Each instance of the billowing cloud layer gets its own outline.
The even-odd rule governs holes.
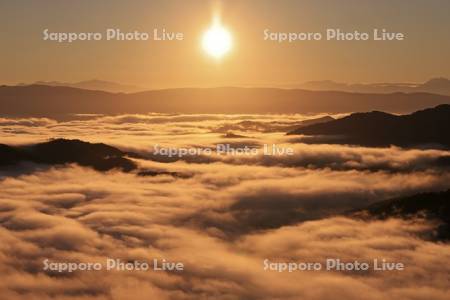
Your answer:
[[[198,163],[222,162],[228,164],[315,168],[328,168],[336,170],[363,170],[376,171],[380,170],[402,172],[425,170],[431,168],[449,168],[450,152],[442,150],[423,150],[415,149],[407,150],[395,147],[381,148],[358,147],[354,146],[298,143],[298,139],[285,136],[285,132],[263,132],[251,125],[245,132],[236,131],[235,134],[245,136],[244,138],[227,138],[217,130],[223,126],[240,124],[250,121],[264,127],[270,124],[295,124],[310,118],[316,118],[322,116],[286,115],[203,115],[150,114],[146,115],[88,116],[78,120],[59,122],[43,118],[23,119],[0,119],[0,129],[3,144],[24,144],[44,141],[50,138],[77,138],[85,141],[106,143],[130,151],[137,152],[157,161],[170,161],[181,160]],[[207,155],[184,156],[180,158],[155,155],[155,147],[170,149],[191,148],[215,148],[219,145],[228,145],[232,148],[245,147],[256,148],[260,150],[258,155]],[[262,155],[264,146],[293,150],[293,155]]]
[[[73,165],[53,167],[39,166],[3,170],[0,185],[0,296],[6,299],[326,299],[444,299],[448,298],[449,245],[426,240],[436,225],[431,221],[390,219],[382,221],[356,220],[338,215],[342,212],[395,196],[448,189],[450,177],[444,162],[449,153],[443,150],[408,150],[397,148],[380,149],[329,145],[309,145],[292,143],[281,133],[246,132],[250,139],[225,140],[215,129],[228,122],[239,122],[245,119],[274,123],[281,116],[211,116],[148,115],[106,117],[58,123],[50,120],[10,121],[0,124],[4,143],[29,143],[52,137],[80,138],[84,140],[109,143],[157,159],[151,152],[154,144],[176,147],[196,146],[209,147],[222,142],[254,144],[274,143],[295,149],[293,156],[247,156],[217,155],[181,158],[169,163],[143,159],[135,160],[141,168],[167,172],[159,176],[142,176],[114,171],[103,173]],[[95,271],[64,273],[43,270],[43,261],[104,262],[108,257],[129,261],[150,261],[154,258],[183,262],[186,270],[175,272],[153,271]],[[371,261],[375,258],[404,263],[406,270],[377,272],[299,271],[291,273],[264,270],[263,261],[323,262],[328,258],[338,258],[344,261]],[[171,171],[187,176],[171,176]],[[292,122],[300,117],[290,116]]]

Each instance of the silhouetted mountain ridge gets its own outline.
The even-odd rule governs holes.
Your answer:
[[[145,90],[144,88],[132,85],[128,85],[114,82],[94,79],[92,80],[87,80],[73,83],[53,81],[38,81],[34,83],[30,84],[19,84],[19,86],[34,85],[60,86],[65,87],[70,87],[82,89],[93,90],[97,90],[109,92],[114,93],[132,93]]]
[[[403,82],[397,83],[347,83],[337,82],[330,80],[325,80],[309,81],[301,84],[293,85],[280,85],[287,88],[302,89],[317,91],[341,91],[355,93],[394,93],[398,92],[409,93],[413,93],[422,92],[446,95],[450,95],[450,80],[443,77],[436,77],[422,83]],[[99,90],[114,93],[135,93],[141,91],[145,91],[145,88],[133,85],[95,79],[91,79],[73,83],[54,81],[39,81],[29,84],[22,83],[17,86],[34,85],[62,86],[92,90]]]
[[[282,114],[303,113],[345,113],[355,111],[361,111],[380,110],[399,113],[413,111],[450,102],[449,96],[422,93],[412,94],[397,93],[393,94],[365,94],[341,92],[314,91],[267,88],[238,88],[234,87],[212,88],[194,88],[155,90],[130,94],[104,92],[56,86],[33,85],[31,86],[0,86],[0,114],[6,116],[41,116],[56,118],[63,118],[71,114],[113,114],[158,112],[163,113],[237,113],[242,114],[249,113],[278,113]]]
[[[129,158],[135,158],[142,159],[142,156],[133,152],[124,152],[114,147],[101,143],[92,143],[86,142],[76,139],[71,140],[67,139],[54,139],[47,142],[23,146],[11,146],[0,144],[0,169],[15,166],[20,163],[27,162],[52,166],[70,164],[76,164],[86,167],[90,167],[98,171],[109,171],[114,169],[126,172],[134,171],[137,176],[153,176],[166,175],[178,178],[190,178],[192,174],[153,169],[141,168]]]
[[[99,171],[107,171],[113,169],[119,169],[125,171],[129,171],[133,170],[137,167],[134,162],[127,158],[125,153],[115,148],[102,143],[90,143],[77,140],[56,139],[48,142],[27,146],[18,146],[16,147],[0,144],[0,166],[14,165],[18,163],[27,161],[37,163],[53,165],[75,163],[79,165],[91,167]]]
[[[438,144],[446,147],[450,147],[450,137],[449,133],[450,123],[450,105],[440,105],[436,107],[423,110],[407,115],[397,116],[382,112],[376,111],[365,113],[355,113],[343,118],[328,122],[319,124],[315,124],[297,129],[287,134],[293,135],[298,134],[307,135],[330,136],[339,137],[335,139],[336,143],[343,143],[364,145],[371,146],[383,146],[394,145],[411,147],[426,144]]]
[[[410,218],[420,217],[424,218],[437,220],[441,223],[437,230],[437,238],[446,240],[450,239],[450,190],[438,192],[421,193],[409,196],[395,198],[375,203],[363,209],[351,213],[352,215],[364,217],[366,215],[379,219],[386,219],[391,217]]]

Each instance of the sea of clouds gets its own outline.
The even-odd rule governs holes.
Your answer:
[[[58,166],[22,165],[0,170],[0,296],[7,299],[319,299],[448,299],[448,279],[450,260],[450,248],[447,243],[432,241],[426,237],[437,227],[433,221],[418,218],[377,220],[352,218],[344,212],[389,198],[427,191],[441,191],[449,188],[450,174],[446,165],[441,163],[450,156],[449,151],[428,149],[377,148],[324,144],[303,144],[283,131],[284,126],[291,126],[312,116],[290,115],[150,115],[78,116],[75,120],[62,122],[44,118],[16,119],[0,118],[1,143],[12,145],[32,144],[54,138],[76,138],[84,141],[105,143],[141,155],[133,159],[141,168],[164,172],[157,176],[138,176],[136,172],[125,173],[119,171],[99,172],[75,165]],[[406,270],[390,272],[308,272],[282,273],[263,270],[263,260],[321,262],[330,257],[348,261],[370,261],[376,258],[404,263]],[[113,257],[127,261],[149,261],[154,258],[184,262],[184,272],[105,271],[63,273],[43,271],[43,261],[99,262]],[[228,143],[234,147],[273,144],[294,149],[293,156],[255,156],[223,155],[193,156],[171,159],[153,154],[154,144],[170,147],[212,147],[220,143]],[[247,128],[239,124],[239,138],[226,138],[222,129],[250,119],[261,126]]]

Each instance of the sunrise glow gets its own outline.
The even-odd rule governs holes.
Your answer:
[[[225,28],[217,22],[204,33],[202,41],[202,46],[206,53],[216,58],[219,58],[223,56],[228,52],[229,52],[232,46],[232,38],[230,32]]]

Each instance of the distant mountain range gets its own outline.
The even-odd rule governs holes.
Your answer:
[[[99,80],[93,79],[95,80],[89,80],[72,83],[53,81],[38,81],[31,84],[19,84],[19,86],[36,85],[59,86],[71,87],[89,90],[96,90],[105,91],[113,93],[132,93],[142,91],[146,89],[144,88],[132,85],[127,85],[114,82]]]
[[[370,146],[382,146],[395,145],[407,147],[430,144],[438,144],[446,147],[450,147],[450,105],[446,104],[432,108],[423,110],[407,115],[398,116],[382,112],[376,111],[365,113],[355,113],[343,118],[324,123],[302,127],[288,133],[288,135],[300,135],[329,136],[334,143],[356,144]]]
[[[336,91],[342,91],[362,93],[391,93],[400,92],[413,93],[422,92],[446,95],[450,95],[450,80],[445,78],[434,78],[424,83],[384,83],[362,84],[354,84],[340,83],[328,80],[320,81],[312,81],[296,86],[296,88],[309,89],[307,90]]]
[[[315,81],[309,81],[302,84],[292,85],[282,85],[283,88],[312,90],[315,91],[342,91],[356,93],[395,93],[399,92],[410,93],[429,93],[446,95],[450,96],[450,80],[446,78],[441,77],[439,78],[433,78],[423,83],[342,83],[329,80]],[[132,93],[144,91],[149,89],[133,85],[130,85],[108,81],[93,79],[73,83],[54,81],[39,81],[29,84],[22,83],[17,86],[36,85],[63,86],[91,90],[97,90],[115,93]]]
[[[37,85],[27,86],[0,86],[0,116],[43,116],[55,118],[63,118],[71,114],[112,114],[157,112],[164,113],[237,113],[241,114],[250,113],[280,113],[284,114],[301,113],[345,113],[355,111],[364,111],[379,110],[397,113],[406,113],[442,104],[450,104],[450,96],[421,93],[366,94],[342,92],[297,90],[293,89],[224,87],[220,88],[194,88],[155,90],[128,94],[97,91],[59,86]]]

